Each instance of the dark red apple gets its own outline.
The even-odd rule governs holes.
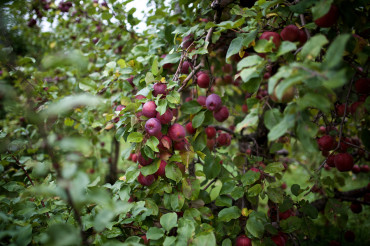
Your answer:
[[[216,142],[215,139],[209,139],[208,137],[207,142],[206,144],[209,150],[213,150]]]
[[[350,231],[346,231],[344,235],[345,240],[348,242],[354,242],[355,240],[355,236],[354,232],[349,230]]]
[[[319,149],[325,151],[329,151],[335,148],[335,142],[334,138],[329,135],[324,135],[326,136],[323,136],[317,140],[319,147]]]
[[[356,91],[360,94],[370,94],[370,78],[361,78],[357,80],[355,84]]]
[[[159,168],[155,174],[158,176],[165,177],[165,168],[167,164],[167,162],[166,162],[162,160],[161,160]]]
[[[209,87],[210,79],[208,73],[204,72],[201,72],[197,74],[197,78],[196,79],[197,83],[200,88],[207,88]]]
[[[205,130],[206,134],[208,139],[211,139],[215,137],[216,135],[216,129],[213,127],[207,127]]]
[[[158,96],[159,94],[166,95],[167,93],[167,85],[163,83],[156,83],[156,85],[155,83],[153,87],[153,91],[152,93],[154,97]]]
[[[182,49],[185,50],[192,44],[194,40],[193,39],[193,34],[188,34],[190,35],[185,36],[182,41]]]
[[[336,23],[338,19],[339,15],[339,11],[337,7],[335,5],[331,5],[329,12],[327,13],[323,16],[315,20],[315,24],[320,27],[324,27],[325,28],[330,27]]]
[[[156,109],[156,105],[154,101],[151,101],[147,102],[143,105],[142,112],[144,116],[148,118],[152,118],[156,117],[157,113]]]
[[[185,138],[186,132],[185,133],[185,128],[181,125],[177,123],[175,123],[170,127],[168,131],[168,135],[173,141],[178,142]]]
[[[135,99],[140,100],[147,98],[146,97],[142,95],[137,95],[136,94]]]
[[[351,155],[347,153],[340,153],[335,156],[334,162],[337,169],[342,172],[348,171],[352,170],[354,163],[352,155]]]
[[[213,115],[216,120],[220,122],[224,122],[229,116],[229,112],[226,106],[222,106],[219,110],[213,112]]]
[[[357,214],[362,212],[362,206],[361,204],[356,202],[352,202],[350,206],[350,208],[352,212]]]
[[[300,29],[299,32],[299,36],[298,40],[300,44],[301,45],[305,44],[307,40],[307,36],[306,32],[302,29]]]
[[[204,96],[200,96],[197,98],[197,102],[202,106],[206,106],[206,97]]]
[[[326,161],[326,165],[327,164],[331,167],[335,167],[335,161],[334,163],[335,157],[335,155],[331,155],[330,157],[329,155]]]
[[[133,153],[131,157],[131,160],[136,163],[138,160],[138,155],[134,153]]]
[[[212,111],[216,111],[221,108],[222,102],[220,97],[216,94],[212,94],[208,96],[206,100],[206,106],[208,110]]]
[[[340,104],[336,105],[336,112],[339,117],[343,117],[344,115],[345,108],[345,104]]]
[[[140,165],[145,166],[150,165],[153,161],[153,159],[149,158],[145,158],[145,157],[140,154],[142,153],[139,153],[138,156],[138,161]]]
[[[167,63],[162,66],[164,70],[165,69],[168,70],[172,68],[173,64],[171,63]],[[166,54],[164,54],[160,57],[163,58],[167,57],[166,56]]]
[[[223,79],[226,85],[227,84],[232,84],[233,82],[233,77],[230,75],[225,75],[223,78]]]
[[[231,73],[232,73],[233,69],[232,65],[230,64],[225,64],[222,68],[222,70],[223,72],[228,74]]]
[[[158,145],[158,149],[161,151],[168,151],[172,149],[172,142],[171,138],[165,135],[163,136],[162,136],[160,140]]]
[[[364,165],[360,166],[360,168],[361,172],[366,173],[370,172],[369,171],[369,166],[367,165]]]
[[[147,133],[151,136],[155,136],[156,135],[160,132],[161,132],[161,125],[160,121],[156,118],[151,118],[146,122],[145,127],[145,129]]]
[[[159,111],[158,113],[157,111],[156,117],[160,122],[162,124],[168,124],[172,121],[173,117],[173,113],[171,109],[167,109],[163,115],[160,115]]]
[[[276,236],[271,237],[272,241],[278,246],[285,246],[285,244],[286,242],[284,237],[279,235],[274,235]]]
[[[138,181],[141,185],[145,186],[149,186],[154,183],[155,179],[156,179],[154,175],[150,175],[146,176],[142,175],[142,173],[140,173],[138,177]]]
[[[123,110],[126,106],[122,105],[118,105],[115,110],[115,111],[119,111]]]
[[[341,243],[335,240],[331,240],[333,241],[330,241],[329,246],[341,246]]]
[[[173,145],[175,150],[183,151],[187,149],[188,143],[187,139],[185,138],[177,142],[173,142],[175,143]]]
[[[363,102],[359,101],[357,102],[355,102],[350,105],[349,112],[353,115],[355,115],[358,109],[358,107],[362,106]]]
[[[278,33],[274,32],[264,32],[260,37],[260,39],[264,39],[269,41],[272,38],[273,43],[275,44],[275,49],[272,50],[277,50],[279,47],[281,43],[280,35]]]
[[[243,235],[241,235],[237,237],[235,243],[236,246],[252,246],[252,243],[251,238],[250,240],[247,236]]]
[[[193,122],[188,122],[185,127],[187,132],[191,135],[195,134],[196,130],[196,129],[193,128],[192,123]]]
[[[282,40],[287,41],[294,42],[299,40],[300,35],[299,28],[295,25],[288,25],[281,31],[280,35],[282,39]]]
[[[188,74],[191,72],[188,70],[192,68],[192,64],[190,62],[186,61],[184,61],[181,68],[181,73],[184,74]]]
[[[231,142],[231,136],[227,133],[221,133],[217,139],[217,142],[219,146],[229,146]]]

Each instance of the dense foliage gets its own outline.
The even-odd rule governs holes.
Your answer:
[[[145,31],[136,31],[135,26],[144,21],[134,17],[135,9],[126,7],[133,0],[85,1],[9,0],[0,2],[0,192],[0,245],[7,245],[224,245],[368,245],[370,191],[369,182],[370,138],[370,87],[369,70],[370,6],[366,0],[225,0],[203,1],[177,0],[173,1],[149,0]]]

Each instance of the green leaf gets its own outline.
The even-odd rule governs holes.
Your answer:
[[[197,151],[203,151],[206,146],[207,141],[207,137],[205,133],[206,132],[202,132],[202,133],[198,135],[194,141],[193,146],[194,150]]]
[[[280,187],[278,188],[273,188],[269,187],[266,192],[270,200],[274,202],[275,203],[279,203],[279,204],[283,202],[284,196],[284,192]]]
[[[247,116],[240,122],[236,125],[236,129],[235,130],[236,132],[240,132],[243,128],[249,127],[253,127],[257,125],[259,117],[258,116],[258,109],[254,108],[252,108]]]
[[[295,116],[291,114],[288,114],[284,116],[283,120],[282,120],[269,131],[268,137],[269,141],[273,141],[284,135],[288,129],[294,126],[295,120]]]
[[[177,227],[177,214],[174,212],[170,213],[169,213],[162,215],[160,219],[160,223],[164,229],[168,232],[172,229],[172,228]]]
[[[151,72],[147,72],[145,77],[145,81],[147,85],[148,85],[154,82],[155,80],[155,79],[152,73]]]
[[[331,44],[329,48],[326,53],[324,60],[323,65],[325,68],[330,69],[335,67],[341,62],[345,49],[345,47],[350,37],[350,34],[342,34],[338,36],[337,36]]]
[[[256,67],[250,67],[252,68],[243,69],[240,74],[241,77],[243,82],[249,82],[252,78],[256,78],[260,76],[260,69],[259,69]]]
[[[319,54],[323,46],[328,43],[328,42],[327,38],[323,35],[322,34],[318,34],[313,37],[312,37],[306,42],[301,51],[299,54],[300,58],[306,60],[314,60]]]
[[[167,236],[164,241],[163,244],[163,246],[170,246],[175,245],[176,239],[176,237],[174,236]]]
[[[203,170],[204,174],[206,175],[207,179],[212,179],[218,176],[221,170],[221,166],[219,162],[216,162],[214,157],[211,154],[206,156],[204,165]]]
[[[291,187],[291,191],[293,195],[298,196],[302,191],[299,185],[297,184],[293,184]]]
[[[216,246],[216,240],[215,236],[213,232],[211,232],[204,235],[202,235],[195,237],[192,243],[192,245],[197,246]]]
[[[162,228],[154,227],[150,227],[147,232],[146,235],[147,239],[152,240],[157,240],[163,237],[165,232],[166,231]]]
[[[254,45],[254,50],[258,53],[267,53],[272,51],[275,47],[274,43],[272,41],[272,37],[270,40],[260,39],[257,41],[255,47]]]
[[[145,166],[143,166],[140,170],[141,173],[145,176],[153,174],[158,171],[160,164],[161,160],[156,160],[156,161],[149,165]]]
[[[154,61],[153,60],[151,71],[154,76],[158,75],[159,70],[158,67],[158,58],[159,57],[155,56]]]
[[[182,191],[185,197],[186,198],[190,200],[195,200],[198,198],[200,191],[200,182],[198,179],[191,177],[187,178],[182,180]]]
[[[273,108],[265,112],[264,117],[264,123],[266,127],[266,128],[270,130],[282,120],[283,116],[277,108]]]
[[[250,185],[254,183],[258,180],[260,179],[260,175],[262,175],[258,172],[255,172],[251,170],[248,170],[241,178],[241,182],[243,183],[243,187],[244,186]]]
[[[298,210],[304,213],[304,214],[308,216],[312,219],[316,219],[318,216],[318,211],[314,206],[310,204],[307,204],[305,205]]]
[[[227,238],[222,241],[222,245],[220,246],[232,246],[232,241],[228,238]]]
[[[283,232],[287,233],[291,233],[301,228],[302,220],[296,216],[292,216],[284,220],[280,221],[281,229],[282,227]]]
[[[264,233],[264,224],[262,220],[259,216],[254,210],[249,216],[249,217],[246,224],[246,230],[255,237],[259,238],[263,238],[262,237]]]
[[[132,143],[138,143],[142,142],[143,138],[143,137],[142,133],[138,132],[132,132],[128,135],[127,139],[127,142]]]
[[[243,58],[237,65],[237,70],[239,71],[246,67],[256,66],[263,62],[264,60],[263,58],[257,55],[253,55]]]
[[[269,173],[276,173],[280,172],[285,169],[284,168],[283,164],[279,162],[276,162],[268,164],[266,168],[265,167],[264,172]]]
[[[298,99],[297,103],[298,105],[301,110],[308,108],[314,107],[319,109],[326,113],[330,111],[331,103],[327,97],[323,95],[321,95],[317,93],[308,93],[303,96],[303,97]]]
[[[162,66],[165,64],[173,64],[179,62],[179,61],[181,57],[181,53],[179,52],[175,52],[171,54],[167,54],[165,58],[161,61],[160,61],[159,65]]]
[[[331,5],[333,1],[334,0],[320,0],[322,1],[317,1],[317,4],[313,7],[312,8],[313,19],[315,20],[323,16],[329,12]]]
[[[257,184],[248,189],[248,196],[253,197],[257,196],[261,193],[263,189],[261,185],[262,184]]]
[[[176,164],[172,163],[168,164],[167,164],[165,168],[165,173],[166,177],[177,182],[181,181],[182,175],[181,171]]]
[[[147,140],[146,145],[148,146],[155,152],[159,152],[159,150],[157,146],[158,146],[159,142],[159,140],[154,136],[152,136]]]
[[[277,52],[276,56],[280,56],[292,51],[296,50],[297,48],[295,44],[291,42],[287,41],[283,41],[280,46]]]
[[[205,111],[202,111],[200,112],[196,115],[194,117],[192,121],[192,124],[193,128],[197,128],[201,126],[205,118]]]
[[[181,112],[185,114],[195,114],[199,112],[203,107],[196,101],[192,100],[192,101],[187,102],[182,105],[181,108]]]
[[[230,57],[235,54],[239,53],[240,49],[241,50],[243,43],[243,37],[237,37],[232,40],[230,44],[226,55],[226,59]]]
[[[236,219],[240,217],[241,215],[241,211],[238,207],[234,206],[233,206],[229,208],[225,208],[221,210],[218,214],[218,220],[224,222],[228,222],[232,220],[232,219]]]

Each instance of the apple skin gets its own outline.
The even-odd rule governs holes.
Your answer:
[[[339,117],[343,117],[344,115],[345,108],[345,104],[340,104],[336,105],[336,112]]]
[[[218,110],[217,111],[213,111],[213,115],[215,119],[219,122],[223,122],[228,119],[229,115],[229,112],[227,107],[223,106]]]
[[[355,236],[354,232],[349,230],[350,231],[346,231],[344,235],[345,240],[348,242],[354,242],[355,240]]]
[[[307,36],[306,32],[302,29],[300,29],[299,32],[299,36],[298,40],[301,46],[305,44],[307,40]]]
[[[360,166],[360,168],[361,172],[366,173],[368,173],[370,170],[369,171],[369,166],[367,165],[364,165]]]
[[[271,100],[278,103],[287,103],[293,100],[295,91],[294,87],[290,87],[284,92],[282,97],[281,100],[279,100],[276,94],[276,88],[274,89],[273,94],[270,95]]]
[[[139,153],[138,156],[138,161],[140,165],[145,166],[150,165],[153,161],[154,160],[150,158],[146,159],[140,154],[142,153]]]
[[[160,115],[159,111],[158,113],[157,111],[156,117],[160,122],[162,124],[168,124],[172,121],[173,117],[173,113],[171,109],[167,109],[163,115]]]
[[[186,150],[187,147],[189,143],[188,142],[186,138],[183,139],[177,142],[173,142],[175,143],[173,145],[175,150],[183,151]]]
[[[204,96],[200,96],[197,98],[197,102],[202,106],[206,106],[206,97]]]
[[[315,20],[315,24],[320,27],[327,28],[333,26],[337,21],[339,16],[339,12],[338,8],[334,5],[331,5],[329,12],[323,16]]]
[[[215,128],[213,127],[207,127],[205,130],[206,134],[208,139],[212,139],[216,136],[216,132],[217,133]]]
[[[154,183],[155,179],[156,179],[154,175],[150,175],[146,176],[142,175],[142,173],[140,173],[137,179],[140,184],[144,186],[149,186]]]
[[[208,137],[207,141],[206,146],[207,144],[208,149],[212,151],[213,150],[216,143],[215,139],[209,139]]]
[[[208,73],[204,72],[200,72],[202,73],[198,73],[197,76],[196,80],[199,87],[202,88],[207,88],[209,87],[210,79]]]
[[[328,156],[328,157],[326,161],[326,165],[327,164],[331,167],[335,167],[335,161],[334,163],[335,157],[335,155],[332,155]]]
[[[299,29],[297,26],[293,25],[288,25],[281,31],[280,35],[282,39],[282,40],[287,41],[294,42],[298,40],[300,36]]]
[[[227,84],[232,84],[233,82],[233,77],[230,75],[225,75],[223,78],[223,79],[226,85]]]
[[[370,78],[361,78],[357,80],[355,84],[356,91],[360,94],[370,94]]]
[[[156,117],[157,113],[156,109],[156,105],[154,101],[151,101],[147,102],[143,105],[142,112],[144,116],[148,118],[152,118]]]
[[[285,246],[285,244],[286,242],[284,237],[279,235],[277,235],[272,237],[271,238],[273,242],[274,240],[274,243],[278,246]]]
[[[360,203],[352,202],[350,206],[351,211],[356,214],[358,214],[362,212],[362,205]]]
[[[190,46],[194,40],[193,39],[193,34],[188,34],[190,35],[185,36],[182,41],[182,49],[184,50],[188,49],[189,45]]]
[[[212,111],[216,111],[221,108],[222,102],[220,97],[216,94],[212,94],[208,96],[206,100],[206,106],[208,110]]]
[[[151,136],[154,136],[160,133],[158,132],[161,132],[161,128],[162,128],[160,121],[156,118],[151,118],[146,122],[145,127],[145,129],[147,133]]]
[[[242,110],[244,113],[248,113],[248,106],[245,104],[242,105]]]
[[[170,127],[168,131],[168,135],[174,142],[178,142],[184,139],[186,134],[185,129],[183,126],[177,123],[175,123]]]
[[[155,83],[153,87],[153,91],[152,93],[154,97],[158,96],[159,94],[166,95],[167,93],[167,85],[163,83],[156,83],[156,85]]]
[[[217,139],[217,142],[219,146],[229,146],[231,142],[231,136],[227,133],[221,133]]]
[[[157,176],[165,177],[165,168],[167,164],[168,163],[164,161],[162,160],[161,160],[159,168],[155,174]]]
[[[243,235],[241,235],[237,237],[235,243],[236,246],[252,246],[252,243],[251,238],[250,240],[247,236]]]
[[[160,140],[158,145],[158,149],[161,151],[171,151],[172,147],[172,142],[171,138],[165,135],[163,136],[162,136]]]
[[[319,144],[319,149],[323,151],[329,151],[335,148],[335,142],[334,138],[329,135],[324,135],[326,136],[323,136],[317,140],[318,146]]]
[[[193,122],[188,122],[185,127],[187,132],[191,135],[195,134],[196,133],[196,129],[193,128],[192,123]]]
[[[340,153],[335,156],[334,162],[336,167],[340,172],[344,172],[352,170],[354,163],[352,155],[351,155],[347,153]]]
[[[280,35],[278,33],[274,32],[264,32],[260,37],[260,39],[264,39],[268,41],[269,41],[271,37],[274,44],[275,44],[275,49],[274,47],[273,51],[276,51],[279,47],[281,43]]]
[[[186,61],[184,61],[181,68],[181,73],[184,74],[188,74],[190,73],[189,70],[190,69],[192,68],[192,64],[190,62]]]
[[[222,68],[222,70],[223,72],[228,74],[232,73],[233,69],[232,65],[230,64],[225,64]]]

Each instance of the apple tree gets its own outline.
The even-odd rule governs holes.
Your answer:
[[[0,200],[0,245],[174,245],[368,245],[370,191],[369,182],[370,139],[369,16],[370,6],[366,0],[347,1],[343,0],[251,0],[177,1],[148,0],[145,19],[137,19],[131,0],[58,1],[38,0],[18,1],[7,0],[0,3],[0,152],[1,193]],[[143,24],[147,27],[141,31],[134,28]]]

